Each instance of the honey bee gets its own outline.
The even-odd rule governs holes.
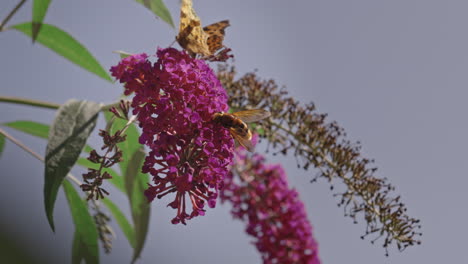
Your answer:
[[[270,112],[265,110],[259,109],[255,109],[251,110],[248,110],[236,112],[231,114],[227,113],[221,112],[214,114],[213,120],[229,130],[232,136],[237,142],[248,150],[253,153],[254,147],[251,141],[252,137],[252,134],[248,127],[246,123],[255,122],[261,120],[270,116]]]

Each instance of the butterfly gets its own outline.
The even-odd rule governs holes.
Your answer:
[[[176,39],[180,46],[186,50],[190,55],[194,57],[198,54],[207,57],[215,55],[216,52],[224,47],[223,43],[225,32],[225,28],[230,25],[228,20],[224,20],[207,26],[203,28],[201,26],[201,21],[194,11],[192,4],[192,0],[182,0],[181,9],[179,32]]]

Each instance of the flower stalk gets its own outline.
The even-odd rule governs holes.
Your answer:
[[[24,98],[18,97],[0,96],[0,102],[4,102],[17,104],[33,106],[51,109],[58,109],[60,106],[60,104],[57,104],[49,102]]]
[[[280,87],[272,80],[262,80],[254,73],[248,73],[235,81],[236,72],[233,67],[221,66],[218,71],[218,76],[228,92],[230,99],[229,103],[232,109],[260,108],[270,110],[272,117],[257,124],[256,128],[262,137],[267,139],[267,151],[274,150],[273,154],[292,154],[296,159],[298,167],[308,170],[311,165],[319,170],[319,174],[310,180],[313,182],[322,177],[331,183],[331,190],[335,189],[333,183],[339,181],[344,190],[333,195],[339,199],[338,205],[343,207],[345,215],[351,217],[356,223],[359,216],[367,223],[366,231],[362,238],[372,234],[378,234],[372,243],[380,237],[384,237],[383,246],[388,256],[388,248],[392,243],[396,243],[398,250],[403,250],[409,246],[420,244],[419,220],[409,216],[405,205],[400,201],[400,197],[393,194],[394,187],[384,179],[373,176],[377,169],[371,166],[373,161],[361,156],[359,143],[352,143],[346,139],[346,132],[335,122],[326,122],[326,114],[318,114],[313,103],[303,106],[296,100],[288,96],[285,89]]]
[[[129,120],[121,130],[117,130],[113,135],[110,134],[112,122],[109,123],[105,130],[100,130],[99,136],[103,137],[104,144],[101,150],[105,150],[104,155],[99,155],[96,150],[93,149],[90,153],[88,160],[95,164],[99,164],[99,169],[88,168],[88,172],[83,175],[84,183],[80,186],[83,191],[90,192],[87,199],[89,200],[93,198],[96,200],[104,198],[104,194],[109,195],[109,193],[104,189],[100,187],[103,183],[104,180],[111,179],[112,175],[105,171],[105,168],[109,168],[122,161],[122,152],[117,145],[118,144],[126,140],[125,132],[128,128],[137,118],[137,116],[132,116],[128,119],[129,107],[129,103],[122,100],[119,105],[119,109],[113,107],[108,110],[114,114],[114,117],[123,118]]]

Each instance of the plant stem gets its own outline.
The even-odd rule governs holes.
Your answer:
[[[4,102],[18,104],[34,106],[46,108],[51,109],[57,109],[62,105],[58,104],[44,101],[17,97],[4,96],[0,96],[0,102]],[[101,111],[105,111],[120,104],[120,100],[119,102],[117,102],[101,106]]]
[[[44,162],[44,158],[38,154],[36,153],[31,149],[15,138],[2,129],[0,127],[0,134],[4,135],[6,138],[24,150],[29,153],[37,159],[43,162]]]
[[[0,31],[3,31],[4,29],[4,27],[12,17],[26,1],[27,0],[21,0],[13,9],[7,16],[0,24]]]
[[[132,115],[129,119],[124,128],[122,129],[121,133],[123,134],[134,121],[135,123],[136,118],[137,120],[137,115]]]
[[[40,155],[35,152],[31,149],[15,138],[2,129],[0,127],[0,134],[4,135],[6,138],[24,150],[40,161],[44,163],[45,163],[45,159]],[[69,179],[79,186],[82,184],[77,178],[72,175],[73,174],[68,173],[67,176]]]
[[[35,100],[17,97],[1,96],[0,97],[0,102],[5,102],[19,104],[34,106],[35,106],[52,109],[57,109],[61,106],[58,104],[37,100]]]

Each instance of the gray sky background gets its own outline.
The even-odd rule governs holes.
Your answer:
[[[261,0],[253,1],[195,0],[194,6],[204,25],[230,18],[225,44],[233,49],[237,68],[241,74],[259,68],[259,75],[287,86],[290,93],[304,103],[313,101],[321,112],[329,113],[329,120],[336,120],[348,133],[349,139],[362,142],[364,156],[375,159],[379,176],[388,178],[409,209],[409,215],[423,220],[423,244],[399,253],[394,249],[386,259],[380,240],[374,245],[360,239],[365,229],[364,221],[355,226],[337,206],[327,182],[309,183],[316,171],[305,172],[297,170],[293,158],[269,157],[272,162],[283,162],[292,185],[297,187],[308,211],[323,263],[468,263],[466,248],[468,214],[466,210],[467,133],[468,39],[468,1],[401,0],[387,1],[366,0],[346,1],[295,1]],[[59,192],[55,211],[56,233],[51,232],[42,208],[43,165],[8,141],[0,162],[2,185],[0,195],[1,229],[9,235],[17,237],[23,247],[39,258],[51,257],[55,263],[69,263],[74,226],[63,193]],[[69,32],[89,49],[106,69],[119,61],[113,50],[154,53],[157,46],[166,47],[173,41],[176,32],[134,1],[52,1],[45,21]],[[32,45],[30,39],[15,31],[0,32],[0,57],[1,95],[26,97],[60,103],[73,98],[109,103],[117,99],[122,90],[120,84],[111,84],[85,71],[40,45]],[[228,206],[219,205],[204,216],[190,221],[187,226],[169,224],[175,210],[164,207],[169,200],[154,203],[149,235],[140,263],[261,263],[259,255],[244,232],[244,224],[231,219]],[[0,103],[0,122],[29,119],[50,124],[54,117],[53,111]],[[100,257],[103,263],[129,263],[132,250],[116,226],[117,237],[112,255]],[[42,155],[45,150],[45,142],[26,135],[7,130]],[[30,20],[32,4],[30,0],[12,20],[12,24]],[[4,18],[18,1],[4,0],[0,5],[0,19]],[[179,17],[179,0],[165,0],[177,24]],[[115,200],[128,212],[127,203],[121,195],[113,192]],[[95,135],[90,144],[100,144]],[[83,171],[75,169],[73,174],[78,175]]]

